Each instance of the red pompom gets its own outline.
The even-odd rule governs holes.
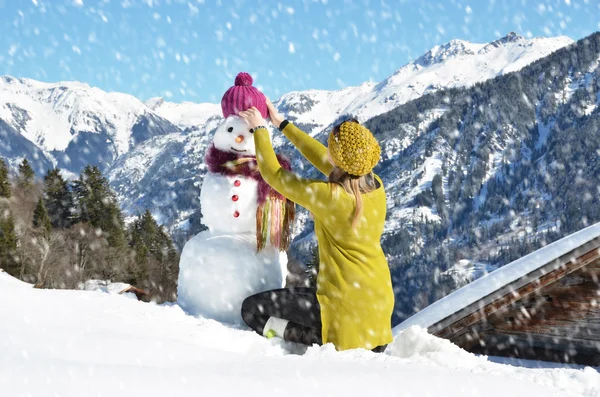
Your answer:
[[[251,75],[245,72],[240,72],[236,77],[234,82],[235,86],[252,86],[253,82]]]

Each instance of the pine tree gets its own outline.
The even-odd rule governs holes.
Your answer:
[[[130,230],[130,244],[135,253],[135,258],[129,270],[130,276],[129,283],[134,285],[141,286],[143,282],[147,278],[149,263],[149,251],[147,246],[144,241],[144,237],[142,232],[141,221],[139,217],[132,223]]]
[[[35,173],[31,166],[25,157],[19,167],[18,182],[20,186],[25,187],[31,186],[35,177]]]
[[[436,174],[432,181],[432,194],[437,210],[441,218],[445,220],[447,213],[446,215],[445,199],[443,189],[443,180],[441,174]]]
[[[42,228],[46,236],[50,235],[52,228],[51,221],[45,206],[44,201],[42,197],[40,197],[35,208],[33,216],[33,226],[36,228]]]
[[[149,210],[145,210],[144,214],[138,216],[134,221],[130,227],[130,244],[134,250],[136,255],[136,263],[133,275],[139,285],[147,280],[148,275],[152,280],[153,284],[157,284],[159,291],[167,296],[171,289],[175,290],[178,271],[177,267],[179,259],[171,238],[155,220]]]
[[[161,262],[163,254],[161,247],[162,242],[159,234],[160,228],[148,209],[143,214],[138,216],[138,218],[134,221],[130,230],[131,240],[131,244],[136,252],[136,261],[140,264],[147,263],[147,256],[151,255]]]
[[[93,226],[102,230],[111,246],[116,247],[126,246],[123,217],[114,193],[111,189],[108,181],[102,174],[98,167],[87,165],[80,175],[79,179],[73,182],[73,190],[77,203],[77,220],[80,222],[86,222]]]
[[[9,198],[12,196],[12,193],[10,184],[8,168],[4,160],[5,159],[0,158],[0,197]]]
[[[19,263],[16,256],[17,246],[17,238],[15,230],[13,215],[7,206],[3,206],[0,210],[0,267],[4,268],[6,272],[18,278],[19,272]]]
[[[67,182],[63,178],[59,169],[53,169],[48,171],[44,179],[44,203],[53,228],[63,229],[72,225],[73,221],[73,197]]]

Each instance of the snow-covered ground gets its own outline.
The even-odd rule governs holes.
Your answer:
[[[126,296],[86,291],[37,290],[0,272],[0,393],[1,397],[26,396],[128,396],[133,393],[147,397],[161,396],[356,396],[600,396],[600,375],[595,369],[554,366],[534,369],[496,363],[466,352],[447,341],[433,337],[420,328],[412,327],[399,334],[394,343],[384,355],[361,350],[336,352],[332,346],[312,347],[299,356],[300,349],[278,341],[267,340],[247,330],[237,329],[209,320],[188,316],[176,305],[157,305],[139,302]]]

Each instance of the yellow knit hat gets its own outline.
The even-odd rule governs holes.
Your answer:
[[[339,133],[332,132],[328,139],[328,146],[331,157],[335,165],[352,175],[361,176],[369,174],[378,162],[381,153],[381,149],[376,139],[368,129],[357,122],[348,121],[341,124],[339,128]]]

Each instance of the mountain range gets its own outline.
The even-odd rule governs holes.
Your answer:
[[[567,137],[558,133],[597,115],[597,62],[594,34],[576,44],[568,37],[527,38],[511,33],[485,45],[456,40],[435,47],[379,83],[371,82],[335,91],[313,90],[286,93],[274,103],[284,115],[322,141],[330,127],[343,116],[352,115],[368,125],[382,143],[382,161],[377,170],[385,182],[389,204],[384,245],[398,287],[412,298],[398,300],[397,318],[401,318],[463,282],[452,275],[465,273],[453,268],[471,260],[481,269],[493,268],[508,259],[573,227],[560,218],[556,202],[552,211],[542,201],[565,198],[562,190],[550,189],[543,173],[536,179],[528,173],[560,169],[559,161],[547,162],[568,148],[562,144]],[[202,228],[199,195],[205,169],[203,158],[215,129],[223,121],[219,104],[171,103],[157,97],[143,102],[127,94],[109,93],[75,82],[49,84],[6,76],[0,78],[0,153],[13,167],[25,156],[42,172],[53,165],[75,175],[87,163],[98,164],[109,178],[125,209],[130,216],[149,208],[161,223],[168,227],[180,243]],[[304,259],[313,241],[309,217],[301,213],[297,229],[296,254]],[[289,154],[297,171],[312,177],[310,168],[277,133],[274,140],[277,150]],[[587,51],[585,61],[573,62],[581,51]],[[529,234],[547,239],[522,239]],[[589,167],[578,178],[585,181]],[[545,200],[530,201],[540,193]],[[530,245],[510,244],[518,240]]]

